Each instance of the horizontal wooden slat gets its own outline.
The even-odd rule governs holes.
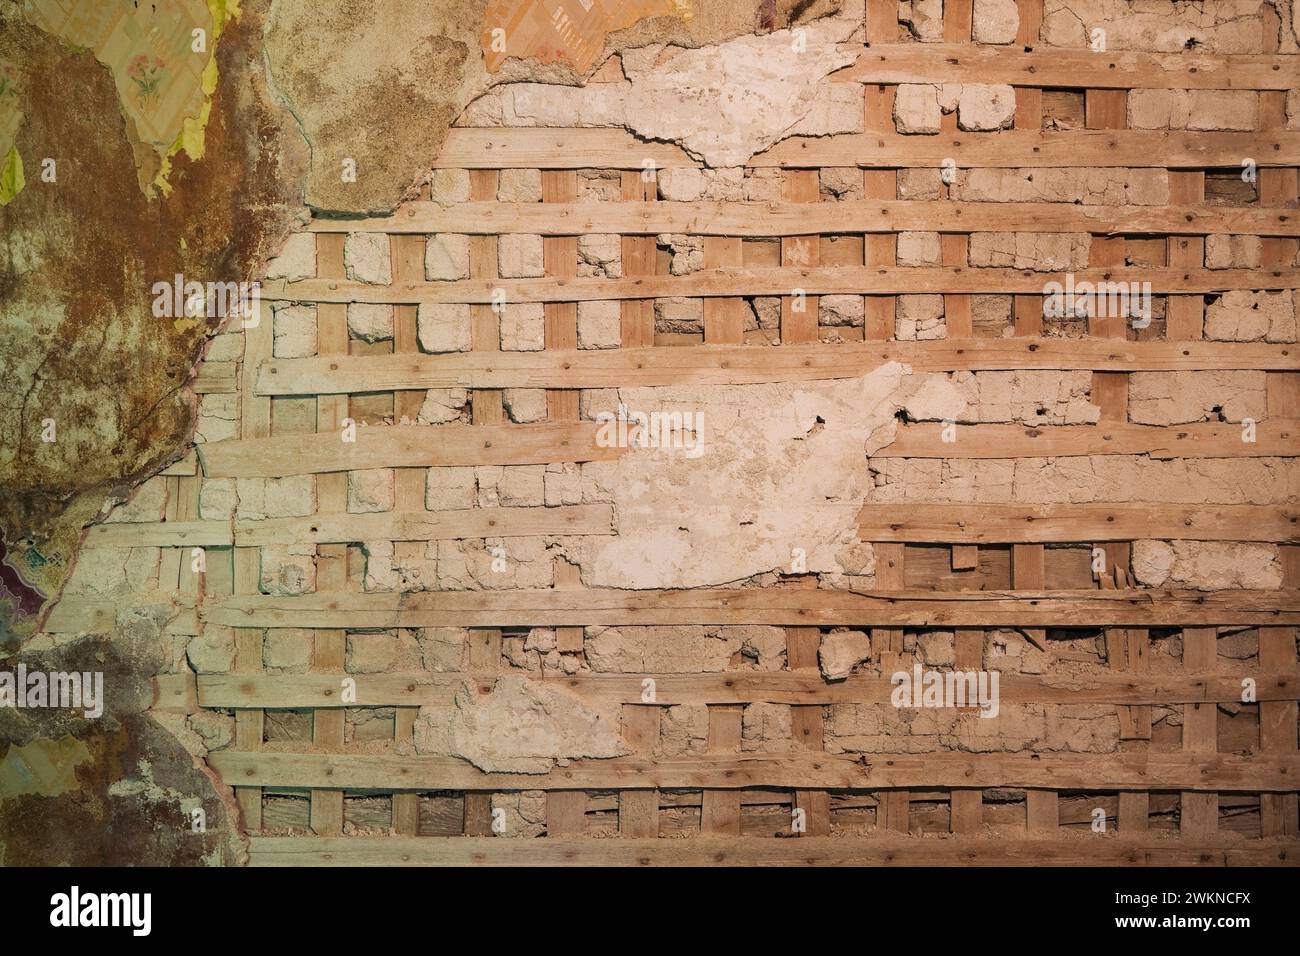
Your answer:
[[[286,543],[340,543],[378,540],[405,541],[546,535],[607,535],[613,533],[613,507],[608,504],[553,507],[506,507],[429,512],[425,511],[319,515],[310,517],[236,521],[233,528],[229,521],[152,522],[122,522],[97,525],[87,529],[83,548],[263,546]]]
[[[1154,787],[1183,790],[1278,791],[1293,790],[1300,775],[1300,755],[1180,753],[1000,754],[937,753],[848,756],[803,752],[776,755],[716,754],[659,761],[634,757],[575,761],[542,774],[485,773],[468,762],[451,757],[215,751],[208,760],[227,786],[271,786],[322,789],[438,790],[488,790],[684,788],[736,789],[752,787],[835,789],[1032,787],[1059,790],[1146,790]]]
[[[941,166],[945,159],[953,159],[959,168],[1111,167],[1193,169],[1228,167],[1239,170],[1244,157],[1254,158],[1258,167],[1293,166],[1300,162],[1300,132],[1196,132],[1099,129],[1063,131],[1009,130],[987,133],[960,132],[931,135],[855,134],[825,137],[787,139],[752,159],[747,165],[758,167],[808,168],[830,166],[893,167]]]
[[[471,202],[446,205],[430,201],[409,201],[394,215],[362,219],[313,219],[309,227],[313,232],[344,232],[492,234],[520,233],[553,236],[596,234],[652,235],[675,233],[745,237],[914,231],[949,231],[1086,232],[1100,234],[1243,234],[1286,237],[1300,234],[1300,213],[1284,208],[1210,206],[1098,206],[1060,202],[1014,203],[934,201],[847,201],[830,203],[738,202],[503,203]]]
[[[597,423],[548,423],[527,425],[480,426],[418,426],[404,425],[357,427],[355,442],[344,442],[337,431],[207,443],[198,447],[205,477],[276,477],[390,467],[412,467],[544,464],[549,463],[606,460],[619,456],[623,449],[596,446]]]
[[[860,55],[857,63],[832,75],[832,80],[887,84],[948,83],[1005,84],[1035,88],[1116,89],[1282,90],[1295,86],[1300,67],[1295,55],[1215,55],[1192,51],[1176,53],[1151,53],[1131,51],[1095,52],[1091,50],[1051,48],[1028,51],[1017,47],[942,43],[873,44]]]
[[[233,541],[230,521],[188,521],[114,522],[95,525],[87,529],[83,548],[115,548],[153,546],[158,547],[208,547],[231,546]]]
[[[727,345],[703,345],[686,348],[642,348],[395,355],[280,359],[263,363],[256,383],[258,395],[302,395],[431,388],[600,388],[679,385],[723,385],[807,381],[858,377],[888,362],[901,362],[917,372],[1047,369],[1053,370],[1154,371],[1240,369],[1263,370],[1300,370],[1300,346],[1285,345],[1155,341],[1137,342],[1095,337],[1084,339],[1037,338],[944,340],[919,342],[788,344],[775,349]]]
[[[854,591],[772,587],[735,589],[625,590],[599,588],[347,594],[320,593],[297,596],[233,595],[207,598],[201,611],[206,622],[239,627],[378,628],[436,626],[478,627],[691,624],[762,624],[776,626],[854,625],[884,627],[1040,627],[1290,625],[1300,623],[1300,591],[1218,591],[1209,593],[1165,590],[936,592],[932,591]]]
[[[826,705],[840,703],[888,703],[895,685],[888,676],[857,675],[830,683],[814,672],[796,672],[697,674],[595,674],[533,676],[539,683],[565,691],[598,708],[643,703],[644,678],[654,679],[656,706],[768,702],[795,705]],[[204,707],[270,709],[405,706],[447,707],[465,682],[489,690],[497,675],[486,673],[413,673],[351,676],[355,683],[355,700],[345,704],[340,700],[340,676],[320,674],[204,674],[197,677],[198,700]],[[1047,678],[1007,673],[998,678],[1001,704],[1030,703],[1178,704],[1208,702],[1241,702],[1241,676],[1127,674],[1061,678],[1058,684]],[[1253,674],[1258,700],[1300,700],[1300,683],[1293,676]]]
[[[538,302],[542,303],[682,297],[789,295],[799,289],[810,295],[837,294],[1006,293],[1043,294],[1046,283],[1056,281],[1065,286],[1064,274],[997,268],[937,267],[864,267],[736,268],[703,270],[680,276],[634,276],[612,279],[550,277],[530,279],[461,280],[442,282],[397,283],[387,286],[331,279],[275,280],[264,285],[263,297],[268,300],[303,302],[422,304],[443,303],[489,304],[502,290],[508,303]],[[1300,269],[1247,270],[1116,268],[1083,270],[1074,274],[1075,287],[1084,282],[1130,283],[1135,295],[1148,283],[1151,294],[1220,292],[1240,289],[1269,290],[1300,288]]]
[[[53,605],[40,629],[44,633],[111,633],[116,629],[118,613],[126,609],[169,608],[173,613],[163,632],[170,635],[195,635],[199,633],[198,614],[193,606],[176,606],[193,601],[193,597],[177,593],[155,593],[134,593],[127,599],[107,599],[97,596],[65,595]]]
[[[972,836],[930,836],[808,837],[792,840],[760,838],[618,839],[545,838],[528,840],[491,837],[249,837],[251,866],[687,866],[712,867],[735,865],[792,866],[1196,866],[1296,865],[1300,858],[1293,840],[1250,841],[1223,837],[1185,842],[1153,835],[1081,835],[1044,840]]]
[[[1158,459],[1296,456],[1300,423],[1289,421],[1261,421],[1255,428],[1255,441],[1243,441],[1245,431],[1240,424],[1198,424],[1175,426],[1149,426],[1105,423],[1085,426],[1031,426],[988,424],[953,426],[954,441],[944,439],[946,425],[923,423],[899,427],[895,440],[872,455],[881,458],[1004,459],[1028,457],[1066,457],[1100,455],[1148,455]]]
[[[608,535],[613,533],[613,507],[607,504],[552,507],[506,507],[463,509],[440,512],[390,512],[359,514],[337,514],[238,522],[235,527],[235,541],[238,546],[260,546],[284,543],[336,543],[374,541],[408,541],[544,535]]]
[[[1196,169],[1223,167],[1239,169],[1242,157],[1255,158],[1258,167],[1300,165],[1300,133],[1273,130],[1250,133],[1110,130],[1041,131],[1037,130],[1010,130],[984,133],[943,133],[935,135],[859,134],[789,139],[752,158],[746,166],[797,168],[858,166],[870,168],[938,167],[949,157],[960,167],[1156,167]],[[659,168],[699,166],[683,150],[669,144],[643,142],[627,130],[607,128],[527,128],[505,129],[452,128],[433,164],[435,168],[478,169],[529,168],[552,169],[606,168],[639,171],[648,158]]]
[[[888,542],[980,544],[1124,541],[1139,539],[1180,539],[1210,541],[1249,541],[1294,542],[1300,539],[1300,508],[1279,506],[1126,504],[1028,505],[905,502],[900,504],[866,504],[859,515],[859,530],[862,540]]]

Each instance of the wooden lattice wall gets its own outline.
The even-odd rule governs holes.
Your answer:
[[[994,49],[971,44],[971,0],[946,0],[944,44],[899,43],[894,2],[869,4],[869,45],[838,81],[865,84],[866,133],[784,141],[750,162],[783,171],[785,199],[776,204],[658,202],[646,158],[658,169],[695,164],[682,150],[609,129],[452,129],[435,167],[470,170],[471,201],[450,206],[413,200],[392,216],[359,222],[316,219],[317,278],[268,284],[267,298],[317,304],[318,357],[273,359],[270,321],[246,333],[242,362],[207,362],[195,386],[200,393],[241,395],[239,437],[201,446],[201,460],[171,469],[166,522],[96,527],[87,544],[163,547],[160,588],[193,605],[170,626],[181,636],[214,626],[235,627],[234,672],[160,678],[160,710],[233,709],[237,736],[209,762],[238,796],[255,863],[1273,863],[1300,860],[1296,807],[1300,511],[1294,506],[1125,504],[864,506],[860,537],[876,546],[876,593],[819,590],[795,576],[772,588],[635,592],[584,589],[561,561],[551,589],[363,594],[355,542],[388,539],[416,553],[438,538],[612,533],[609,505],[426,512],[424,480],[429,466],[585,462],[618,452],[594,446],[594,423],[579,419],[579,390],[619,386],[788,382],[852,376],[893,359],[920,371],[1087,369],[1102,421],[1088,426],[975,425],[949,445],[936,424],[905,424],[884,458],[1009,458],[1121,454],[1205,458],[1295,457],[1300,371],[1295,344],[1202,342],[1206,294],[1297,288],[1299,133],[1285,131],[1285,94],[1298,77],[1294,55],[1218,56],[1035,50],[1042,0],[1020,0],[1020,44]],[[759,624],[788,628],[786,671],[656,676],[657,703],[643,705],[641,675],[547,675],[588,701],[619,708],[633,757],[575,762],[542,775],[485,773],[458,759],[413,755],[410,744],[418,707],[448,705],[464,674],[356,674],[358,707],[394,709],[391,748],[346,745],[340,684],[349,629],[469,627],[464,672],[484,684],[501,668],[503,628],[555,627],[560,652],[582,653],[584,625]],[[822,750],[828,705],[889,700],[891,670],[904,666],[904,629],[955,628],[955,667],[980,670],[987,628],[1019,627],[1038,645],[1056,628],[1102,628],[1111,675],[1078,687],[1027,674],[1003,678],[1004,701],[1115,706],[1123,744],[1116,754],[946,753],[844,756]],[[1119,321],[1097,322],[1086,340],[1043,337],[1042,273],[966,265],[971,231],[1092,233],[1088,279],[1151,282],[1165,314],[1140,332]],[[1156,167],[1171,171],[1168,206],[899,200],[897,169],[939,166],[950,157],[961,167]],[[1139,370],[1266,370],[1267,415],[1248,444],[1238,423],[1143,426],[1128,422],[1128,375]],[[1152,593],[1128,577],[1132,540],[1266,541],[1282,545],[1282,590]],[[1016,86],[1015,130],[960,133],[951,114],[939,136],[897,136],[891,116],[896,83],[968,81]],[[1260,90],[1260,128],[1240,134],[1125,130],[1130,88]],[[255,522],[197,520],[201,480],[316,474],[317,514]],[[291,598],[259,594],[259,548],[302,544],[317,547],[316,592]],[[348,445],[337,439],[344,418],[416,417],[426,388],[469,388],[473,426],[369,425]],[[821,630],[838,624],[871,629],[874,671],[831,684],[816,669]],[[709,753],[695,758],[653,759],[663,706],[707,703]],[[473,350],[424,355],[416,337],[418,305],[471,303]],[[792,704],[793,754],[740,753],[743,708],[758,701]],[[545,303],[545,351],[501,352],[493,291],[501,287],[512,301]],[[517,841],[492,835],[492,793],[545,790],[545,838]],[[894,341],[894,295],[942,292],[949,337],[932,343]],[[390,237],[392,284],[378,287],[345,278],[343,234],[361,230]],[[866,293],[862,342],[820,342],[815,295]],[[314,628],[310,673],[262,675],[264,629]],[[346,470],[396,467],[395,507],[386,513],[346,514]],[[577,350],[577,301],[619,300],[622,349]],[[545,277],[498,279],[496,236],[513,232],[545,236]],[[470,279],[425,282],[424,239],[435,233],[470,234]],[[1242,672],[1258,683],[1258,740],[1221,746],[1217,705],[1240,702]],[[349,341],[345,309],[352,301],[396,304],[392,348]],[[622,235],[622,279],[577,278],[577,235]],[[1262,236],[1262,269],[1205,269],[1206,235]],[[653,298],[704,297],[703,336],[656,334]],[[705,235],[703,271],[671,277],[657,264],[654,235]],[[982,336],[972,324],[971,296],[1014,293],[1014,338]],[[1244,156],[1259,164],[1257,191],[1249,200],[1206,202],[1206,170],[1240,171]],[[1084,91],[1086,130],[1043,130],[1043,89]],[[942,232],[943,266],[899,268],[895,237],[907,229]],[[502,388],[547,388],[547,422],[514,425],[502,411]],[[818,168],[861,167],[864,200],[819,204]],[[1183,674],[1155,676],[1146,670],[1150,630],[1181,630]],[[576,203],[577,169],[621,170],[622,203]],[[1259,658],[1247,671],[1220,667],[1219,633],[1257,627]],[[542,203],[497,202],[500,169],[542,169]],[[744,330],[740,296],[782,296],[779,336]],[[114,609],[68,598],[51,615],[50,630],[91,628]],[[311,711],[310,741],[268,744],[267,715]],[[1181,750],[1152,746],[1152,707],[1182,708]],[[1059,544],[1105,551],[1105,571],[1083,577],[1053,558]],[[311,794],[306,818],[263,817],[279,794]],[[780,264],[746,261],[753,237],[780,238]],[[210,551],[202,583],[190,572],[189,547]],[[1093,807],[1106,807],[1107,833],[1091,830]],[[806,832],[791,834],[791,809],[803,809]],[[812,297],[806,311],[792,308],[795,287]],[[307,416],[317,434],[280,425]],[[1158,239],[1164,261],[1141,266]]]

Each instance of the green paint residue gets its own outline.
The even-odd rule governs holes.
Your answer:
[[[25,183],[24,173],[22,160],[16,146],[12,146],[9,150],[0,169],[0,206],[8,205],[24,187]]]

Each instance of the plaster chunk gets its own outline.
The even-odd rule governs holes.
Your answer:
[[[1211,235],[1206,237],[1205,246],[1205,266],[1211,269],[1224,269],[1259,268],[1261,261],[1261,239],[1257,236],[1235,235]]]
[[[938,294],[922,294],[920,295],[899,295],[896,301],[896,339],[901,340],[933,340],[947,338],[947,332],[943,308],[943,296]]]
[[[560,471],[547,471],[544,476],[544,502],[547,507],[554,507],[568,505],[575,505],[583,503],[581,472],[575,464],[570,470]]]
[[[663,234],[657,237],[657,244],[668,249],[671,254],[670,275],[684,275],[703,269],[703,237],[677,234]]]
[[[313,543],[281,546],[267,546],[262,549],[260,580],[260,589],[263,594],[281,596],[306,594],[315,591],[315,561],[316,547]]]
[[[974,0],[973,8],[972,35],[977,43],[1008,44],[1016,41],[1019,28],[1018,6],[1015,0]]]
[[[291,282],[316,277],[316,236],[312,233],[294,233],[289,236],[280,254],[269,261],[266,268],[268,279],[283,279]]]
[[[666,298],[654,300],[655,320],[656,332],[673,333],[700,333],[703,329],[703,309],[702,300],[698,298]]]
[[[629,101],[656,104],[654,109],[629,110],[625,122],[634,132],[647,139],[672,141],[712,167],[738,167],[785,136],[817,107],[817,96],[823,77],[855,61],[855,50],[837,45],[849,40],[859,25],[850,20],[829,18],[801,25],[797,36],[788,29],[761,36],[746,36],[715,46],[682,51],[664,65],[643,71],[624,62],[631,83]]]
[[[1091,375],[1088,371],[1019,370],[1005,371],[938,373],[919,376],[915,390],[901,402],[911,421],[952,421],[960,423],[1018,423],[1030,425],[1091,424],[1099,419],[1100,409],[1090,401]]]
[[[752,168],[745,171],[742,199],[746,201],[758,202],[762,201],[777,202],[782,200],[784,193],[784,183],[783,170],[772,168]]]
[[[829,680],[842,680],[848,676],[856,665],[869,659],[871,651],[870,636],[863,631],[849,630],[841,630],[822,635],[818,651],[819,667],[824,677]]]
[[[501,202],[540,202],[542,197],[541,182],[541,171],[536,169],[502,169],[500,173],[498,184],[497,199]]]
[[[913,168],[897,170],[898,199],[935,200],[941,198],[945,191],[939,170],[932,168],[917,169]]]
[[[196,441],[213,442],[236,438],[239,433],[239,395],[232,393],[227,394],[208,394],[201,396],[198,405],[198,415],[196,425]]]
[[[132,548],[85,548],[78,552],[76,561],[64,587],[64,592],[69,594],[130,595],[152,590],[151,583],[157,579],[160,549],[155,547]]]
[[[545,348],[545,319],[543,303],[508,303],[501,314],[501,347],[503,351],[539,351]]]
[[[1228,589],[1272,590],[1282,587],[1283,574],[1277,546],[1271,544],[1177,540],[1171,542],[1143,540],[1132,542],[1132,569],[1140,584],[1150,587],[1165,587],[1206,591]]]
[[[470,350],[471,345],[471,313],[469,304],[459,303],[420,303],[417,312],[417,332],[421,350],[431,353],[444,353]]]
[[[1266,373],[1261,371],[1216,371],[1157,372],[1135,372],[1130,375],[1128,415],[1130,421],[1142,424],[1165,425],[1218,421],[1239,422],[1247,418],[1257,421],[1267,417],[1266,400]]]
[[[969,262],[971,266],[1025,269],[1042,272],[1074,271],[1086,269],[1090,252],[1091,236],[1086,233],[1054,234],[1048,233],[1025,233],[977,232],[970,235],[969,250]]]
[[[916,640],[917,652],[923,664],[929,667],[944,667],[953,666],[955,659],[955,638],[952,632],[932,631],[918,634]]]
[[[471,194],[469,170],[441,168],[432,172],[430,182],[431,199],[435,202],[447,204],[468,202]]]
[[[469,236],[454,234],[436,234],[428,237],[426,244],[425,265],[425,277],[431,281],[451,281],[469,278]]]
[[[1260,340],[1280,343],[1296,341],[1296,307],[1293,293],[1288,291],[1274,292],[1254,292],[1246,290],[1234,290],[1225,293],[1206,308],[1205,337],[1210,340],[1247,342]]]
[[[907,83],[898,85],[894,101],[893,116],[897,132],[904,134],[934,134],[941,131],[941,111],[939,101],[939,88],[933,84],[915,84]]]
[[[316,509],[315,481],[313,475],[298,475],[279,478],[235,478],[238,504],[236,514],[239,519],[262,520],[267,518],[298,517],[313,514]]]
[[[661,200],[691,202],[700,200],[703,193],[704,183],[703,170],[693,167],[678,167],[659,170],[657,177],[658,195]]]
[[[928,42],[940,42],[943,36],[943,0],[900,0],[899,4],[898,20],[907,26],[912,35],[920,40]]]
[[[794,750],[794,741],[792,737],[792,713],[790,705],[765,702],[755,702],[744,707],[742,714],[741,752],[782,753]]]
[[[468,638],[466,629],[454,627],[432,627],[419,629],[417,638],[424,669],[438,673],[455,672],[461,669]]]
[[[863,297],[858,295],[829,295],[820,297],[818,301],[818,325],[834,327],[861,327],[864,323],[865,309]]]
[[[1040,37],[1046,46],[1088,47],[1091,29],[1105,30],[1106,48],[1113,51],[1132,50],[1143,52],[1185,53],[1191,49],[1208,53],[1262,53],[1260,41],[1264,24],[1261,15],[1262,4],[1234,2],[1207,4],[1150,4],[1127,0],[1046,0]]]
[[[462,419],[469,401],[468,389],[458,387],[450,388],[430,389],[426,391],[425,398],[417,415],[417,424],[440,424],[458,421]]]
[[[700,626],[646,626],[613,628],[594,627],[587,630],[584,648],[588,663],[594,672],[643,674],[656,673],[672,673],[721,672],[727,669],[731,657],[739,648],[740,640]]]
[[[236,651],[233,628],[204,624],[202,633],[191,638],[186,649],[187,658],[192,668],[198,673],[228,673],[234,666]]]
[[[546,774],[555,766],[578,758],[603,759],[625,755],[631,751],[619,734],[617,718],[587,706],[582,701],[551,684],[544,684],[515,673],[499,677],[488,694],[480,694],[466,683],[455,696],[448,731],[448,752],[463,758],[485,772]],[[421,707],[420,722],[446,721],[445,710]]]
[[[369,513],[391,511],[394,505],[395,487],[394,470],[385,468],[348,471],[347,483],[347,512],[352,513]]]
[[[317,325],[316,310],[314,306],[295,304],[273,310],[273,356],[280,358],[290,358],[309,357],[315,355],[317,350]]]
[[[499,504],[503,506],[540,506],[544,504],[543,478],[545,471],[545,465],[526,465],[522,466],[504,466],[497,487]]]
[[[265,667],[292,672],[305,672],[311,663],[313,651],[313,636],[311,630],[296,628],[272,628],[265,631],[263,642],[263,663]]]
[[[461,467],[437,467],[429,469],[426,482],[426,509],[430,511],[443,511],[470,508],[474,507],[476,502],[476,481],[473,466]]]
[[[1005,84],[991,85],[967,84],[962,86],[958,107],[958,125],[961,130],[969,131],[1011,128],[1015,117],[1016,103],[1014,88]]]
[[[498,237],[498,266],[502,278],[517,278],[540,277],[544,274],[543,255],[543,243],[541,235],[517,234],[506,234]]]
[[[592,300],[577,303],[578,345],[579,349],[607,349],[619,347],[621,339],[620,317],[621,313],[620,304],[617,300]]]
[[[385,234],[377,233],[349,233],[345,239],[344,260],[347,277],[354,281],[371,284],[386,285],[391,284],[392,278],[389,237]]]
[[[939,265],[942,260],[941,240],[938,232],[903,231],[898,234],[897,243],[897,258],[899,265],[912,266],[930,266]]]
[[[199,517],[203,520],[227,520],[234,515],[237,504],[235,489],[235,479],[225,479],[205,478],[201,483],[199,497]]]
[[[1247,90],[1191,90],[1135,89],[1130,91],[1127,99],[1128,125],[1135,129],[1162,129],[1204,131],[1226,130],[1233,131],[1250,131],[1256,128],[1258,113],[1258,93]]]
[[[600,402],[589,401],[583,412],[589,418],[623,404],[638,414],[674,415],[696,437],[675,447],[634,448],[593,472],[617,504],[619,535],[590,540],[591,554],[582,574],[588,586],[633,587],[711,587],[788,567],[795,547],[804,550],[808,573],[868,576],[873,568],[874,552],[854,547],[861,543],[847,515],[871,486],[863,454],[891,441],[898,424],[893,396],[904,375],[902,365],[887,363],[858,378],[809,385],[695,386],[620,389]],[[745,489],[745,495],[717,496],[719,484]],[[754,508],[753,501],[784,501],[781,509]],[[712,503],[708,510],[697,507],[701,499]]]
[[[1064,202],[1093,205],[1165,205],[1168,201],[1168,173],[1161,169],[1088,168],[1024,168],[1020,169],[976,168],[960,171],[951,191],[953,199],[976,202]]]
[[[839,200],[859,200],[863,198],[864,192],[863,171],[857,167],[826,167],[819,170],[819,194],[824,198]]]
[[[346,643],[345,670],[349,673],[382,673],[391,669],[397,657],[398,645],[396,635],[385,632],[348,633]]]
[[[654,756],[662,758],[693,756],[708,752],[708,707],[703,704],[676,705],[661,709],[660,733]]]
[[[503,394],[503,404],[512,422],[525,423],[544,421],[548,416],[546,391],[542,389],[504,389]]]
[[[394,330],[394,310],[392,305],[371,303],[349,303],[347,307],[347,322],[350,335],[354,338],[371,343],[393,339]]]
[[[623,275],[622,266],[621,237],[617,235],[583,235],[578,238],[578,273],[579,277],[598,278],[619,278]]]

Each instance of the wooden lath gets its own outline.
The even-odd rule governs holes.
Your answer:
[[[856,377],[893,361],[919,372],[1026,370],[1158,371],[1255,369],[1300,370],[1300,346],[1250,343],[1078,340],[1021,338],[872,343],[796,344],[761,350],[748,346],[707,345],[688,348],[623,348],[616,350],[553,350],[522,352],[358,356],[343,360],[327,358],[275,359],[264,363],[255,383],[258,395],[291,395],[426,388],[599,388],[683,385],[732,385],[811,381]]]
[[[447,233],[477,235],[526,234],[553,236],[613,233],[643,235],[678,233],[703,236],[764,237],[821,233],[884,233],[949,230],[959,223],[964,231],[1002,231],[1013,221],[1017,232],[1075,232],[1188,235],[1245,234],[1276,236],[1300,236],[1300,214],[1285,209],[1243,208],[1198,204],[1155,206],[1078,205],[1066,202],[1009,203],[881,199],[877,201],[846,200],[835,203],[669,201],[606,203],[525,203],[473,202],[450,205],[425,201],[407,203],[397,215],[361,219],[313,219],[308,228],[317,233],[379,232],[389,234],[428,234]]]
[[[1294,591],[998,591],[958,592],[908,591],[849,591],[791,588],[628,590],[587,588],[578,590],[457,591],[359,594],[322,592],[297,596],[235,595],[205,602],[199,613],[208,624],[253,627],[509,627],[766,624],[775,626],[988,627],[1209,626],[1291,626],[1300,623],[1300,592]]]
[[[458,303],[487,304],[503,293],[513,303],[550,303],[675,297],[788,296],[793,288],[803,289],[808,295],[837,294],[891,295],[954,292],[965,294],[1002,293],[1047,294],[1047,283],[1058,282],[1062,291],[1066,286],[1067,274],[1001,268],[941,267],[839,267],[803,268],[788,267],[759,269],[715,268],[680,276],[607,279],[558,277],[554,278],[415,282],[385,286],[321,279],[267,282],[262,297],[271,301],[331,303],[453,304]],[[1300,286],[1300,270],[1290,268],[1221,270],[1118,267],[1084,269],[1072,274],[1075,289],[1082,283],[1118,285],[1159,295],[1172,292],[1209,294],[1237,290],[1287,290]]]
[[[1097,425],[956,424],[904,423],[869,458],[943,461],[1119,455],[1161,459],[1296,458],[1300,364],[1296,343],[1204,341],[1207,295],[1300,288],[1296,178],[1300,133],[1284,128],[1296,57],[1037,50],[1042,0],[1018,0],[1021,32],[1013,46],[974,46],[970,0],[949,0],[942,43],[900,43],[893,3],[868,4],[867,47],[833,82],[863,84],[864,133],[785,140],[747,163],[750,173],[778,170],[779,202],[659,201],[658,171],[700,165],[675,144],[644,142],[622,129],[452,129],[434,169],[469,170],[469,202],[444,204],[423,195],[387,216],[311,222],[327,266],[311,280],[266,283],[264,299],[317,304],[324,338],[315,358],[273,358],[268,327],[240,362],[206,363],[194,377],[199,394],[241,394],[245,421],[239,439],[201,445],[197,463],[169,471],[176,495],[163,522],[104,524],[87,532],[88,547],[162,547],[171,587],[135,597],[141,607],[171,607],[170,635],[235,627],[240,651],[231,672],[157,678],[156,707],[186,714],[198,706],[236,711],[237,745],[210,758],[245,808],[253,863],[913,864],[1236,865],[1298,862],[1295,626],[1300,623],[1298,512],[1291,504],[959,502],[829,503],[873,550],[875,591],[791,571],[775,586],[626,591],[585,586],[570,548],[618,531],[618,507],[582,495],[543,507],[483,506],[423,512],[427,468],[531,465],[552,468],[615,458],[581,414],[581,389],[800,383],[853,378],[895,362],[914,372],[1091,371]],[[1103,632],[1105,651],[1075,651],[1080,668],[1001,674],[1003,705],[1098,706],[1122,729],[1115,752],[827,753],[838,705],[886,705],[895,669],[911,669],[916,629],[953,631],[952,668],[978,670],[998,664],[984,643],[1025,637],[1025,653],[1053,653]],[[618,718],[630,753],[610,760],[576,760],[542,774],[483,773],[465,760],[414,753],[416,714],[449,721],[459,692],[491,689],[521,628],[556,628],[555,651],[570,670],[510,671]],[[434,541],[559,538],[551,588],[365,593],[345,545],[384,540],[410,555]],[[1092,259],[1073,281],[1149,283],[1166,308],[1149,328],[1093,320],[1086,338],[1043,321],[1043,289],[1064,274],[969,266],[971,233],[1089,233]],[[585,628],[664,625],[783,627],[785,670],[617,674],[584,669]],[[1141,168],[1168,174],[1168,201],[1157,206],[955,201],[947,184],[926,199],[899,199],[900,169],[937,168],[950,157],[960,169]],[[1250,435],[1230,421],[1147,427],[1127,421],[1132,372],[1266,372],[1267,412]],[[1284,586],[1277,590],[1142,590],[1129,575],[1131,541],[1278,543]],[[1015,129],[970,134],[947,113],[937,135],[899,136],[893,126],[896,83],[1008,83],[1016,87]],[[1261,129],[1237,133],[1125,130],[1127,89],[1259,90]],[[463,670],[345,674],[341,642],[350,629],[466,628]],[[324,490],[318,514],[294,518],[198,520],[200,480],[314,475]],[[336,420],[354,395],[393,401],[393,421],[416,419],[426,389],[469,389],[470,425],[371,425],[344,443]],[[259,595],[255,548],[306,542],[328,566],[315,594]],[[468,350],[427,355],[417,339],[419,305],[470,303]],[[344,233],[390,235],[394,281],[378,285],[348,280],[340,262]],[[316,660],[306,673],[260,673],[262,629],[316,629]],[[260,837],[262,791],[310,790],[313,837]],[[824,628],[869,629],[869,663],[842,681],[827,681],[817,665]],[[500,794],[544,791],[544,840],[490,837]],[[339,494],[346,471],[397,468],[393,510],[351,515]],[[392,838],[341,836],[347,790],[392,794]],[[947,339],[897,341],[896,296],[943,295]],[[396,305],[394,346],[348,347],[341,320],[352,302]],[[1218,704],[1242,706],[1242,679],[1255,681],[1260,743],[1220,753]],[[791,705],[789,753],[748,752],[745,706]],[[542,303],[544,349],[503,352],[499,294],[512,303]],[[233,581],[200,595],[177,559],[183,548],[236,548]],[[667,707],[704,707],[708,726],[692,757],[657,756]],[[50,630],[69,634],[111,626],[121,608],[90,594],[64,599],[50,615]],[[429,282],[420,266],[427,235],[469,236],[467,279]],[[578,302],[618,302],[618,348],[578,348]],[[541,237],[544,265],[532,279],[500,277],[497,236]],[[1239,170],[1243,156],[1259,166],[1258,202],[1228,202],[1207,193],[1206,169]],[[621,278],[579,277],[577,236],[619,236]],[[393,739],[358,747],[342,739],[345,710],[395,707]],[[1083,90],[1088,130],[1044,130],[1044,88]],[[1207,269],[1207,237],[1261,236],[1259,268]],[[263,713],[313,710],[317,741],[262,743]],[[670,233],[701,239],[703,270],[672,276],[655,238]],[[699,332],[657,331],[655,299],[703,299]],[[273,430],[271,406],[314,398],[322,411],[317,435]],[[941,232],[942,266],[899,266],[900,232]],[[862,326],[819,328],[816,298],[864,294]],[[417,836],[428,790],[451,791],[454,837]],[[1259,659],[1221,664],[1218,629],[1259,629]],[[507,418],[506,389],[546,390],[546,420],[522,425]],[[976,322],[976,295],[1012,295],[1010,338]],[[824,166],[861,169],[861,197],[823,202]],[[803,809],[809,828],[793,840],[756,837],[756,803],[790,836],[785,814]],[[540,171],[541,202],[504,201],[507,170]],[[591,201],[577,170],[619,171],[615,201]],[[1182,744],[1153,740],[1153,707],[1182,710]],[[1120,833],[1089,834],[1081,794],[1097,794]],[[1023,829],[1007,837],[1006,802],[983,791],[1023,789]],[[1148,660],[1160,637],[1179,630],[1182,664]],[[781,300],[778,327],[753,329],[758,296]],[[1075,566],[1091,545],[1108,557],[1099,582]],[[1258,813],[1258,836],[1231,832],[1236,811]],[[618,835],[588,840],[597,816]],[[864,817],[843,816],[844,797],[860,801]],[[1145,832],[1176,811],[1177,830]],[[355,679],[356,701],[341,698],[343,676]]]

